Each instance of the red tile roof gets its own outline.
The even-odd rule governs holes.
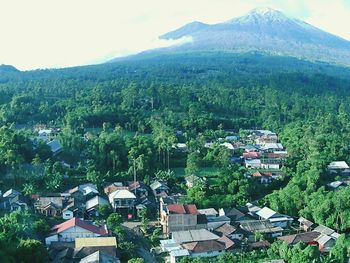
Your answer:
[[[190,214],[197,215],[198,213],[198,209],[197,211],[196,205],[192,204],[191,205],[175,204],[170,204],[166,207],[168,207],[169,213],[182,214]]]
[[[51,230],[57,233],[60,233],[66,230],[76,226],[80,227],[89,231],[97,234],[104,235],[109,234],[107,229],[104,227],[99,227],[87,222],[75,217],[62,223],[54,226]]]
[[[254,177],[256,177],[266,176],[271,177],[272,176],[272,172],[260,172],[258,171],[254,173],[251,175]]]
[[[305,232],[305,233],[291,235],[278,237],[278,239],[279,239],[288,243],[289,244],[296,244],[299,242],[308,243],[306,244],[313,243],[315,239],[319,236],[320,236],[320,233],[313,231],[309,232]]]
[[[247,159],[251,159],[258,158],[260,157],[260,153],[258,152],[244,152],[243,155],[244,158]]]

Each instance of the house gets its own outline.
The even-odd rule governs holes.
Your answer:
[[[55,155],[59,154],[62,150],[63,148],[60,142],[56,139],[53,140],[48,142],[47,141],[47,146],[49,146],[53,155]]]
[[[273,181],[272,172],[267,172],[257,171],[251,174],[251,178],[256,179],[258,179],[259,180],[261,184],[269,184]]]
[[[220,208],[219,211],[219,216],[226,216],[230,218],[231,222],[230,222],[231,224],[237,221],[242,220],[245,216],[246,215],[237,209],[235,208]]]
[[[298,234],[283,236],[277,238],[291,245],[294,245],[300,242],[311,245],[315,245],[318,243],[314,240],[320,236],[320,233],[313,231],[311,231],[307,232]]]
[[[127,186],[123,186],[123,183],[119,182],[115,182],[111,184],[105,187],[104,186],[104,191],[106,195],[110,195],[109,194],[118,190],[122,190],[126,189],[129,190],[129,187]]]
[[[301,216],[298,220],[299,224],[300,224],[300,228],[304,230],[306,232],[311,231],[311,230],[314,225],[314,223],[309,220],[306,219],[302,217]]]
[[[148,196],[148,188],[144,183],[140,181],[135,181],[137,182],[129,182],[128,187],[129,191],[133,192],[136,196],[139,200],[140,199],[144,198]]]
[[[321,225],[317,226],[314,230],[315,232],[319,232],[319,233],[327,235],[336,237],[337,239],[339,236],[339,234],[335,232],[336,231],[332,229],[323,225]]]
[[[325,253],[325,252],[329,252],[331,248],[335,245],[337,239],[331,236],[326,235],[322,234],[320,234],[315,240],[318,244],[320,252]]]
[[[177,151],[182,152],[184,153],[188,151],[188,148],[186,143],[176,143],[178,144],[174,144],[172,147],[177,150]]]
[[[38,131],[38,135],[44,137],[48,137],[53,133],[52,129],[41,129]]]
[[[336,174],[340,173],[345,170],[348,170],[350,168],[348,164],[344,161],[334,161],[330,163],[327,168],[328,172],[332,174]]]
[[[265,158],[261,159],[261,166],[259,166],[263,169],[273,169],[277,170],[281,168],[281,161],[278,159]]]
[[[346,183],[341,181],[334,181],[332,182],[327,184],[327,187],[331,189],[332,190],[336,191],[341,189],[342,188],[346,186]]]
[[[108,236],[109,232],[106,226],[98,226],[78,218],[73,218],[66,221],[51,228],[51,232],[49,236],[45,240],[46,245],[50,245],[53,242],[73,242],[76,238],[85,237],[91,237]]]
[[[123,190],[116,190],[116,191],[109,194],[109,201],[112,207],[115,211],[119,209],[126,209],[129,211],[133,209],[135,205],[137,197],[136,199],[136,197],[133,193],[126,189],[121,189]]]
[[[160,223],[163,229],[163,233],[167,235],[172,232],[185,230],[205,228],[207,227],[206,222],[206,215],[200,215],[195,205],[191,204],[190,205],[176,204],[170,204],[166,205],[162,202],[160,205]]]
[[[240,226],[239,226],[242,231],[244,231],[244,235],[247,236],[248,240],[253,241],[255,240],[255,234],[259,232],[259,233],[263,233],[270,237],[275,237],[282,236],[283,228],[274,226],[267,220],[246,220],[244,221],[240,221]]]
[[[286,151],[273,151],[275,152],[270,153],[272,152],[267,153],[268,158],[275,159],[280,159],[287,158],[288,156],[288,152]]]
[[[39,196],[36,200],[34,204],[34,209],[36,213],[39,213],[49,217],[53,217],[60,216],[62,215],[62,211],[64,206],[64,202],[68,201],[68,196],[60,194],[52,193],[54,194],[48,194],[44,196]]]
[[[281,227],[285,228],[289,226],[292,222],[293,220],[294,219],[289,216],[280,214],[273,210],[267,207],[264,207],[255,214],[259,217],[259,219],[265,220],[269,220],[272,225],[276,227]]]
[[[256,159],[260,158],[261,155],[260,152],[256,152],[253,151],[249,152],[244,152],[243,154],[243,158],[246,159]]]
[[[265,249],[265,250],[271,246],[271,244],[266,240],[262,240],[255,242],[251,243],[248,245],[251,250],[261,250]]]
[[[205,215],[208,219],[209,217],[213,218],[217,217],[218,213],[214,208],[209,208],[205,209],[198,209],[199,214]]]
[[[248,168],[257,169],[261,168],[261,164],[262,164],[260,159],[247,159],[243,162],[245,162],[245,167]]]
[[[83,262],[92,262],[90,263],[101,262],[107,263],[114,262],[120,262],[116,259],[117,251],[117,243],[115,237],[97,237],[93,238],[76,238],[74,242],[52,242],[49,247],[49,252],[50,262],[72,262],[70,263],[81,262],[85,259]],[[97,258],[94,256],[90,256],[98,253],[96,252],[103,254],[104,256]],[[106,259],[113,261],[102,261]]]
[[[165,194],[166,196],[169,192],[169,188],[165,182],[155,181],[150,186],[150,187],[152,190],[155,197],[159,197]]]
[[[261,146],[261,150],[262,150],[266,152],[270,152],[281,151],[284,149],[283,145],[280,143],[264,143],[262,147]]]
[[[161,240],[161,247],[164,252],[170,252],[170,262],[178,262],[182,257],[187,256],[194,258],[199,257],[212,257],[220,255],[233,248],[234,242],[225,236],[221,237],[205,229],[198,229],[196,230],[192,230],[173,232],[172,234],[172,238],[168,240]]]
[[[88,247],[99,247],[103,246],[104,247],[108,246],[113,247],[117,247],[117,242],[116,237],[92,237],[94,238],[88,237],[90,238],[76,238],[75,241],[75,248]]]
[[[248,144],[244,146],[244,151],[247,152],[259,152],[260,148],[258,145],[257,145]]]
[[[224,215],[225,216],[211,217],[207,217],[207,228],[210,230],[216,229],[218,227],[224,224],[230,224],[231,220],[230,218]]]
[[[81,259],[79,263],[120,263],[120,260],[116,257],[110,255],[102,251],[99,251],[99,250]]]
[[[96,185],[91,183],[85,183],[87,184],[82,184],[75,187],[67,191],[74,199],[77,199],[85,202],[86,200],[91,198],[99,194],[99,192]]]
[[[28,210],[27,200],[26,199],[22,194],[22,193],[13,189],[9,189],[9,190],[5,192],[2,196],[0,200],[0,208],[11,211],[22,210],[22,211],[27,210]]]
[[[204,183],[203,179],[195,175],[190,175],[185,177],[186,185],[189,188],[191,188],[198,184],[202,184]]]
[[[220,146],[224,147],[231,151],[234,151],[234,147],[231,143],[227,142],[223,142],[225,143],[221,143]]]
[[[329,252],[331,248],[331,247],[335,245],[337,239],[340,235],[334,231],[334,230],[322,225],[320,225],[317,227],[312,231],[299,234],[280,237],[278,238],[281,240],[293,245],[297,244],[298,242],[302,242],[311,245],[318,245],[320,252],[324,253],[325,252]]]
[[[229,224],[226,223],[222,225],[212,231],[220,236],[225,236],[231,239],[232,240],[242,240],[244,236],[243,232],[238,228],[235,227]]]
[[[83,202],[77,199],[71,198],[70,198],[67,203],[64,207],[62,211],[62,215],[63,219],[70,219],[74,217],[82,218],[84,217],[85,207],[85,202]]]
[[[96,196],[86,201],[85,207],[86,211],[86,213],[90,216],[96,217],[99,216],[99,206],[104,205],[108,205],[109,207],[109,201],[104,198],[100,196]]]

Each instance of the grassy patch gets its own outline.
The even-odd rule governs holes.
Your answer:
[[[201,168],[197,175],[201,177],[216,177],[220,170],[220,168],[216,167],[205,167]],[[183,177],[187,174],[185,174],[185,169],[184,167],[180,167],[178,168],[174,168],[170,170],[174,171],[177,177]]]

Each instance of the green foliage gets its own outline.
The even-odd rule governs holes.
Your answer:
[[[108,204],[101,204],[103,205],[99,205],[98,208],[99,216],[103,219],[107,219],[112,213],[113,212],[111,208]]]
[[[199,172],[200,168],[201,161],[200,154],[196,151],[188,154],[187,159],[186,169],[185,170],[187,175],[195,175]]]
[[[36,262],[40,263],[44,263],[48,261],[48,253],[46,249],[40,241],[28,239],[26,240],[21,240],[19,244],[17,249],[18,253],[17,255],[20,262],[27,263]]]

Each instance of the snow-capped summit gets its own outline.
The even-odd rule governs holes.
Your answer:
[[[281,12],[267,7],[262,7],[264,8],[257,8],[252,10],[246,15],[241,17],[235,18],[225,22],[226,23],[252,23],[250,22],[257,23],[263,23],[280,22],[284,22],[290,20],[290,18],[289,18]]]
[[[185,52],[197,50],[204,51],[218,51],[222,50],[227,51],[260,51],[274,54],[291,56],[301,58],[350,65],[350,42],[346,40],[321,30],[301,20],[289,17],[280,11],[269,8],[258,8],[250,11],[247,15],[235,18],[222,23],[214,24],[206,24],[198,22],[188,24],[178,29],[161,36],[162,39],[178,39],[185,36],[191,37],[191,43],[186,43],[180,46],[167,48],[168,50],[180,52]]]

